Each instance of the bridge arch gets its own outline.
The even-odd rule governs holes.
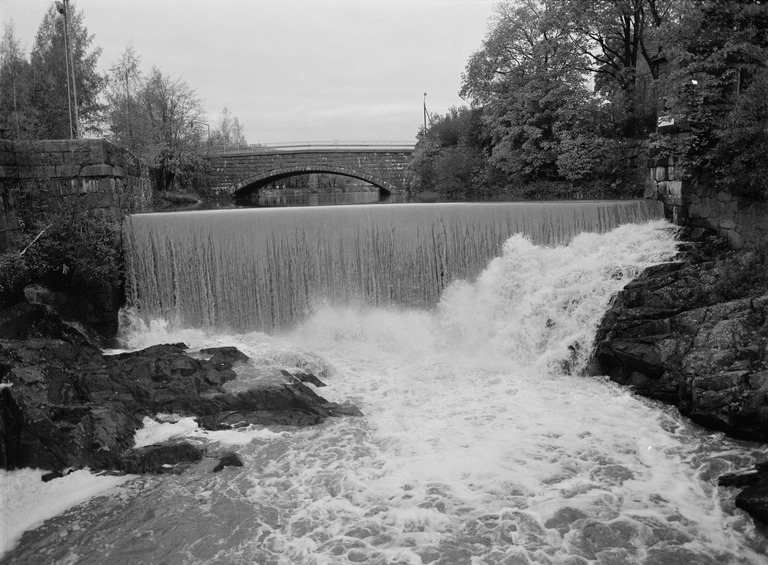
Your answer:
[[[310,174],[332,174],[354,178],[368,182],[388,194],[399,190],[389,182],[376,176],[362,171],[339,167],[324,165],[308,165],[306,166],[296,166],[273,169],[265,171],[244,179],[233,184],[231,189],[234,197],[239,198],[247,197],[270,183],[289,177]]]

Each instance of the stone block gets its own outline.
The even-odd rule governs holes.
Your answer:
[[[677,197],[682,197],[682,181],[669,180],[667,184],[668,193],[672,196]]]
[[[93,165],[88,165],[82,168],[80,172],[80,177],[110,177],[115,176],[115,167],[109,165],[103,164],[91,164]]]
[[[93,179],[83,178],[80,184],[80,194],[86,194],[95,193],[99,191],[99,184],[98,179]]]
[[[655,172],[655,179],[658,181],[666,181],[667,179],[667,172],[666,167],[658,166],[660,167],[656,167]]]
[[[37,142],[37,147],[36,149],[39,153],[40,151],[49,152],[64,152],[69,151],[71,140],[43,140]]]
[[[15,166],[17,163],[16,155],[13,151],[9,150],[2,149],[0,146],[0,166]]]
[[[729,202],[733,199],[733,195],[731,193],[724,191],[718,191],[716,195],[717,200],[720,202]]]
[[[0,164],[0,178],[18,178],[18,167],[9,165],[4,165]]]
[[[64,178],[70,178],[78,175],[80,171],[80,166],[71,164],[62,164],[54,167],[55,171],[55,177]]]

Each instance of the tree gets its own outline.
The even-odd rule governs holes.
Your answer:
[[[0,138],[13,139],[21,139],[33,137],[37,127],[36,119],[32,111],[31,103],[32,83],[31,68],[24,55],[14,34],[13,24],[9,23],[5,28],[2,40],[0,42]]]
[[[199,126],[203,112],[202,103],[195,90],[180,78],[173,79],[161,71],[154,66],[137,97],[147,121],[147,153],[161,172],[160,179],[162,188],[168,188],[179,174],[188,173],[193,174],[199,171],[203,165],[198,149],[201,144],[202,136]]]
[[[140,94],[140,101],[149,119],[153,140],[157,146],[175,150],[181,150],[200,145],[201,135],[196,123],[200,122],[203,112],[202,103],[195,90],[180,78],[173,79],[154,66]]]
[[[423,132],[417,144],[410,167],[414,175],[414,188],[418,191],[434,191],[451,196],[463,196],[480,192],[484,183],[482,179],[487,158],[486,153],[489,141],[483,135],[482,117],[482,109],[457,108],[453,107],[445,116],[434,116],[427,130]]]
[[[66,61],[64,30],[64,19],[53,4],[46,13],[37,33],[30,60],[33,84],[31,103],[37,118],[38,126],[37,137],[55,139],[70,137]],[[85,132],[97,132],[100,112],[102,108],[99,99],[105,80],[98,72],[96,67],[101,48],[91,48],[93,37],[83,23],[83,13],[69,4],[69,46],[72,52],[77,100],[81,129]]]
[[[243,129],[237,117],[233,115],[227,107],[224,108],[218,118],[218,123],[214,130],[211,132],[210,143],[217,145],[245,145],[247,142],[243,132]]]
[[[625,136],[632,137],[654,127],[655,115],[638,115],[638,97],[637,88],[641,68],[647,69],[652,81],[659,80],[663,49],[660,30],[665,23],[676,19],[679,15],[678,9],[683,0],[566,0],[562,5],[562,17],[567,19],[578,39],[578,45],[589,63],[584,69],[593,73],[596,90],[624,109],[623,130]]]
[[[141,57],[135,53],[133,48],[130,44],[110,68],[107,77],[107,86],[105,95],[107,102],[106,122],[111,139],[129,149],[139,157],[147,157],[150,132],[149,121],[140,100],[140,93],[144,86],[143,76],[140,69]]]
[[[572,101],[589,97],[581,70],[586,62],[574,38],[573,30],[562,18],[561,2],[553,0],[520,0],[497,5],[495,18],[481,49],[471,56],[462,79],[461,95],[471,100],[474,106],[482,105],[485,126],[492,139],[490,164],[518,182],[557,177],[557,156],[558,134],[570,118],[562,112],[573,106]]]

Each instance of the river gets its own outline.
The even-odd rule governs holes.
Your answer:
[[[603,377],[582,377],[596,326],[614,294],[644,267],[671,259],[675,254],[674,227],[662,220],[655,202],[391,205],[137,215],[126,223],[132,310],[126,311],[121,332],[127,349],[182,340],[194,349],[233,344],[251,357],[231,387],[245,387],[272,378],[282,369],[311,371],[330,386],[317,391],[331,401],[356,403],[365,416],[340,418],[304,429],[250,427],[235,431],[205,432],[187,418],[168,416],[164,422],[149,422],[139,441],[179,437],[206,444],[210,456],[181,475],[128,477],[97,492],[30,531],[3,558],[10,563],[71,563],[448,564],[609,563],[685,564],[764,563],[768,545],[748,516],[733,507],[734,490],[715,486],[719,474],[747,469],[768,453],[764,446],[731,440],[687,422],[669,407],[635,396]],[[236,450],[245,465],[211,473],[219,454]]]

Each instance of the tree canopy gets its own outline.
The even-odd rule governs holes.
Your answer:
[[[496,5],[486,38],[465,66],[460,94],[469,102],[474,120],[460,119],[470,111],[461,108],[435,120],[420,136],[413,167],[415,188],[455,192],[455,169],[461,162],[474,171],[464,193],[506,192],[511,187],[549,181],[570,183],[572,195],[582,194],[590,181],[608,195],[631,194],[634,173],[626,157],[626,147],[649,138],[655,146],[684,155],[697,178],[714,177],[719,185],[752,196],[767,196],[768,165],[760,156],[768,147],[767,119],[768,4],[761,0],[507,0]],[[471,161],[461,160],[456,152],[466,143],[438,143],[447,124],[458,130],[452,138],[479,140]],[[676,148],[667,147],[673,138],[655,135],[657,115],[672,114],[684,133],[675,137]]]

